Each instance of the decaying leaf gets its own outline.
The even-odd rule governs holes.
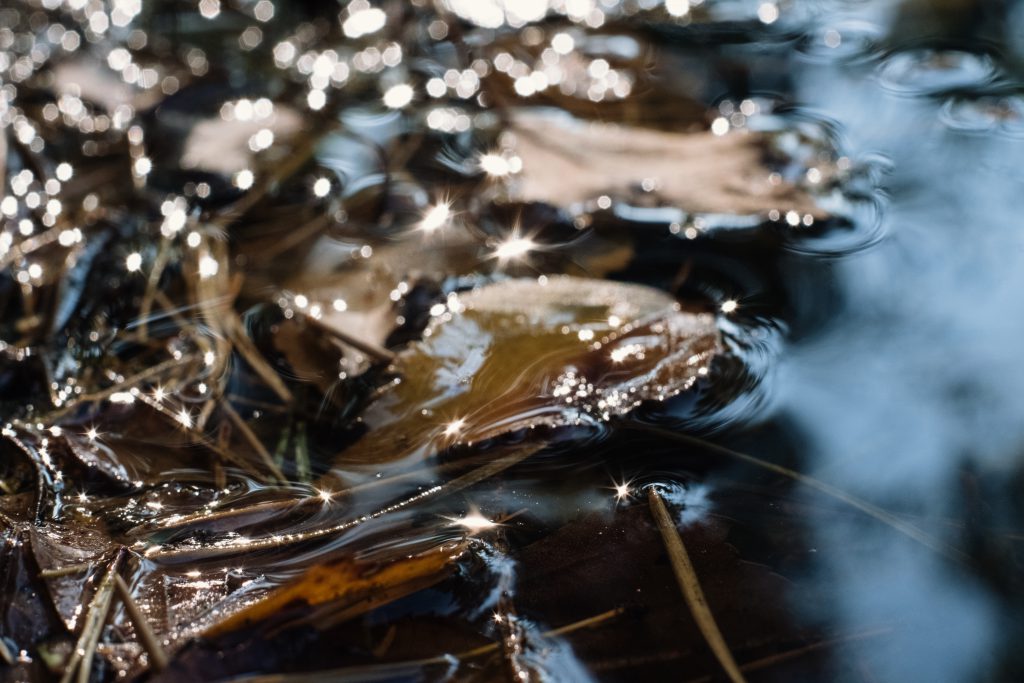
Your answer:
[[[542,280],[516,279],[485,286],[450,301],[446,312],[435,319],[425,332],[425,339],[399,355],[393,366],[401,381],[370,408],[363,419],[372,432],[342,455],[345,462],[380,461],[427,454],[457,442],[474,442],[535,425],[564,426],[624,414],[646,400],[663,400],[687,389],[706,372],[711,358],[722,348],[712,315],[687,313],[666,293],[642,286],[562,276]]]
[[[0,519],[0,567],[0,624],[2,628],[1,634],[16,646],[16,651],[33,649],[39,643],[52,636],[59,636],[65,633],[64,625],[54,607],[46,586],[39,577],[39,566],[33,553],[31,534],[27,531],[19,530]]]
[[[770,182],[771,171],[764,167],[765,137],[757,133],[738,130],[721,137],[709,131],[678,133],[613,124],[581,121],[568,116],[522,111],[514,118],[515,152],[522,161],[522,173],[515,178],[512,188],[514,198],[524,201],[539,201],[566,208],[592,201],[603,195],[626,200],[640,196],[693,213],[728,214],[762,214],[774,209],[822,216],[811,197],[793,185]]]
[[[293,581],[278,588],[261,600],[217,623],[204,633],[205,637],[214,638],[281,615],[293,607],[312,608],[331,604],[323,616],[333,624],[354,617],[427,587],[448,576],[454,567],[453,561],[459,557],[465,549],[465,542],[444,545],[391,562],[365,562],[347,558],[331,563],[314,565]]]

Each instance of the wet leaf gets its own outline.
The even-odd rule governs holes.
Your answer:
[[[32,551],[32,540],[28,532],[9,527],[0,532],[0,638],[4,639],[12,652],[31,651],[48,639],[67,637],[67,632],[55,609],[47,587],[39,577],[39,566]],[[12,678],[4,680],[28,680],[41,675],[37,665],[23,662],[17,664]],[[0,525],[6,526],[4,521],[0,520]]]
[[[465,543],[445,545],[395,561],[385,562],[369,562],[348,558],[331,563],[313,565],[297,578],[273,591],[264,598],[211,627],[203,635],[208,638],[214,638],[273,619],[279,621],[285,617],[296,618],[301,610],[329,605],[330,609],[323,612],[330,625],[354,617],[420,590],[441,580],[454,569],[453,561],[458,558],[465,548]]]
[[[809,195],[791,185],[770,183],[770,170],[764,167],[765,136],[741,130],[720,136],[709,131],[677,133],[623,125],[583,121],[533,110],[517,113],[511,130],[515,135],[515,153],[522,161],[522,173],[513,179],[512,195],[521,201],[543,201],[561,207],[580,206],[603,195],[624,201],[634,200],[676,207],[692,213],[729,214],[762,214],[774,209],[822,216]]]
[[[130,488],[133,484],[127,470],[119,460],[117,455],[112,449],[101,443],[89,443],[86,438],[72,432],[65,432],[62,436],[68,448],[69,454],[90,471],[95,472],[119,488]]]
[[[690,388],[706,371],[711,360],[721,349],[713,316],[683,311],[675,299],[657,290],[636,285],[569,277],[553,277],[545,280],[513,279],[486,286],[450,300],[446,312],[436,317],[424,334],[424,339],[399,355],[393,367],[401,380],[365,413],[364,421],[373,431],[341,456],[346,463],[422,456],[457,443],[479,441],[536,425],[567,426],[624,414],[646,400],[664,400]]]

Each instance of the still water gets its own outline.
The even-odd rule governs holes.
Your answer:
[[[1024,192],[1024,6],[1008,0],[730,0],[353,2],[331,5],[203,2],[187,7],[24,2],[0,11],[8,158],[3,203],[3,501],[5,678],[45,681],[82,668],[72,654],[99,613],[92,680],[725,680],[729,666],[682,597],[652,499],[664,501],[739,674],[750,681],[1014,681],[1024,677],[1021,644],[1024,428],[1020,362]],[[113,574],[121,573],[170,660],[161,671],[125,605],[95,612]]]

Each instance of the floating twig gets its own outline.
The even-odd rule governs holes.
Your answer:
[[[168,662],[167,656],[160,644],[148,620],[132,596],[130,588],[121,576],[117,574],[114,579],[117,592],[135,629],[141,643],[149,655],[152,670],[160,670],[165,668]]]
[[[727,645],[710,608],[677,528],[657,490],[653,487],[648,490],[648,498],[653,517],[660,532],[676,577],[686,602],[695,621],[704,638],[725,672],[733,683],[745,683],[745,679]]]
[[[544,632],[540,635],[546,638],[563,636],[583,629],[595,627],[620,616],[625,613],[625,608],[618,607],[558,628]],[[455,659],[464,660],[475,658],[496,652],[500,647],[500,643],[491,643],[454,655]],[[435,658],[438,663],[446,660],[440,658]]]
[[[269,674],[232,678],[230,683],[296,683],[314,678],[325,683],[331,681],[375,680],[374,675],[381,676],[389,673],[393,674],[425,667],[442,665],[451,666],[454,661],[463,661],[498,652],[500,643],[490,643],[476,648],[452,655],[445,655],[415,660],[341,668],[321,671],[295,674]],[[544,638],[559,637],[578,631],[599,626],[620,616],[625,613],[625,608],[620,607],[541,633]]]

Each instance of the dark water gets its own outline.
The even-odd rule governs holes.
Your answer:
[[[4,422],[0,636],[13,658],[0,671],[7,680],[59,680],[111,565],[124,576],[172,660],[156,673],[124,608],[115,606],[90,673],[93,679],[212,680],[275,674],[294,680],[728,680],[682,600],[646,497],[652,488],[667,502],[725,640],[750,681],[1012,681],[1021,679],[1022,408],[1018,351],[1022,281],[1024,6],[1002,0],[507,2],[231,4],[20,4],[0,9],[0,115],[6,137],[0,389]],[[256,622],[217,631],[218,624],[316,565],[392,567],[440,549],[458,555],[430,580],[341,619],[339,603],[289,605]],[[39,571],[79,564],[80,570],[41,580]]]

